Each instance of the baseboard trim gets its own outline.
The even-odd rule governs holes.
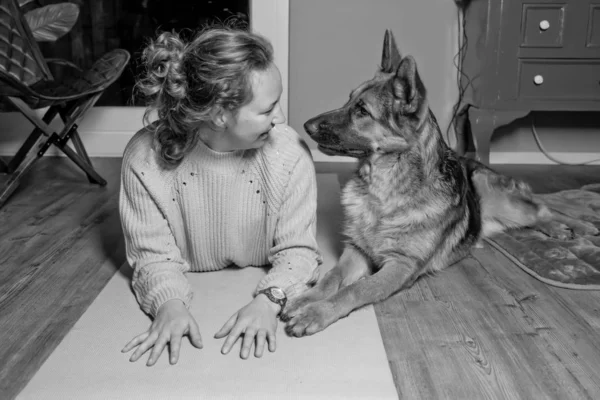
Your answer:
[[[494,165],[497,164],[525,164],[548,165],[557,165],[560,164],[550,159],[542,152],[490,152],[490,164]],[[553,158],[567,164],[573,164],[586,163],[586,165],[600,165],[600,153],[596,152],[549,152],[549,155]],[[466,154],[472,156],[474,154]]]
[[[115,131],[91,132],[80,129],[81,137],[91,157],[121,157],[126,145],[135,132],[131,131]],[[490,157],[490,164],[530,164],[551,165],[558,164],[539,152],[491,152]],[[600,165],[600,153],[596,152],[550,152],[551,156],[563,162],[572,164],[596,160],[588,165]],[[13,156],[21,145],[24,138],[14,134],[10,130],[3,133],[3,139],[0,143],[0,156]],[[350,157],[328,156],[315,149],[311,149],[314,161],[321,163],[352,163],[357,160]],[[61,152],[52,146],[47,152],[47,156],[62,156]]]
[[[126,145],[135,132],[122,132],[116,131],[92,133],[83,131],[79,129],[80,135],[86,149],[90,157],[104,157],[108,158],[115,157],[122,157]],[[18,150],[25,138],[16,139],[7,135],[10,140],[0,142],[0,156],[13,156]],[[62,152],[54,146],[50,146],[48,150],[45,154],[47,156],[63,156]]]
[[[556,165],[559,164],[550,159],[544,154],[540,152],[490,152],[490,164],[525,164],[548,165]],[[600,153],[576,152],[549,152],[550,156],[562,162],[570,164],[585,163],[588,165],[600,165]],[[348,163],[355,162],[356,159],[348,157],[334,157],[328,156],[320,152],[316,149],[311,149],[314,161],[317,162],[341,162]],[[474,154],[468,153],[466,155],[474,158]]]
[[[122,157],[126,145],[135,133],[131,131],[114,131],[90,132],[80,128],[79,130],[81,138],[90,157]],[[13,156],[19,149],[24,139],[16,134],[9,131],[4,136],[0,142],[0,156]],[[350,163],[355,162],[356,159],[348,157],[327,156],[316,149],[311,149],[312,154],[315,162]],[[63,156],[62,152],[52,145],[48,150],[45,155],[50,156]]]

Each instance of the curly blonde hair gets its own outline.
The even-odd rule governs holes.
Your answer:
[[[196,34],[188,43],[175,32],[163,32],[143,49],[142,60],[146,71],[136,85],[137,90],[143,94],[148,105],[143,119],[148,124],[149,116],[153,111],[157,111],[158,119],[152,126],[159,155],[167,166],[175,166],[179,164],[190,149],[194,147],[198,140],[197,130],[202,123],[210,121],[211,111],[216,107],[235,112],[242,106],[250,102],[253,94],[251,76],[252,72],[267,70],[273,62],[273,49],[268,40],[260,35],[246,30],[225,25],[217,26],[213,25],[205,28]]]

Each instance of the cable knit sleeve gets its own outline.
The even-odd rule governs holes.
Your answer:
[[[275,230],[274,244],[269,255],[269,261],[272,266],[269,272],[259,283],[256,292],[271,286],[277,286],[284,290],[288,298],[293,298],[307,288],[307,285],[314,283],[318,277],[318,267],[322,261],[318,248],[316,238],[316,224],[317,190],[315,170],[313,162],[307,150],[302,152],[290,173],[281,205]]]
[[[172,299],[180,299],[189,307],[192,295],[191,287],[184,274],[189,270],[189,265],[183,258],[172,233],[165,215],[158,205],[158,193],[151,193],[149,187],[154,184],[163,185],[159,174],[150,168],[142,167],[143,161],[138,160],[135,151],[125,151],[122,169],[119,208],[126,246],[127,260],[134,270],[132,282],[133,290],[142,309],[155,318],[159,307],[165,302]]]

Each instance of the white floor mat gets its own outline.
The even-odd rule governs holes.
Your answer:
[[[257,268],[229,269],[217,272],[187,274],[195,293],[191,311],[199,323],[204,346],[200,351],[184,339],[178,364],[171,366],[164,352],[155,366],[146,368],[147,354],[135,363],[128,362],[131,353],[123,354],[119,351],[132,337],[148,328],[150,321],[139,308],[129,285],[131,269],[125,264],[111,280],[21,393],[17,399],[183,399],[187,398],[200,399],[398,399],[374,312],[371,306],[356,311],[318,334],[304,338],[290,338],[285,333],[281,322],[278,328],[276,353],[265,351],[262,358],[249,357],[246,361],[239,357],[239,341],[229,355],[219,353],[224,340],[214,340],[213,335],[233,313],[250,300],[252,291],[265,271]],[[319,174],[319,241],[326,265],[331,267],[339,255],[339,187],[335,174]]]

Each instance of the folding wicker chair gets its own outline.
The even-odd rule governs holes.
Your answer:
[[[0,208],[17,187],[21,178],[46,151],[52,144],[58,148],[85,172],[90,182],[104,186],[106,182],[94,169],[77,130],[79,122],[100,97],[105,89],[120,77],[131,56],[126,50],[120,49],[113,50],[105,54],[96,61],[90,69],[83,71],[69,62],[61,63],[70,67],[68,76],[60,82],[55,81],[16,0],[0,0],[0,108],[5,111],[10,110],[20,111],[34,126],[33,130],[8,164],[0,161],[0,179],[4,175],[4,183],[0,180]],[[64,125],[63,129],[57,133],[50,128],[50,124],[56,116],[60,117]],[[33,110],[49,107],[41,119]],[[69,140],[74,148],[68,145]]]

